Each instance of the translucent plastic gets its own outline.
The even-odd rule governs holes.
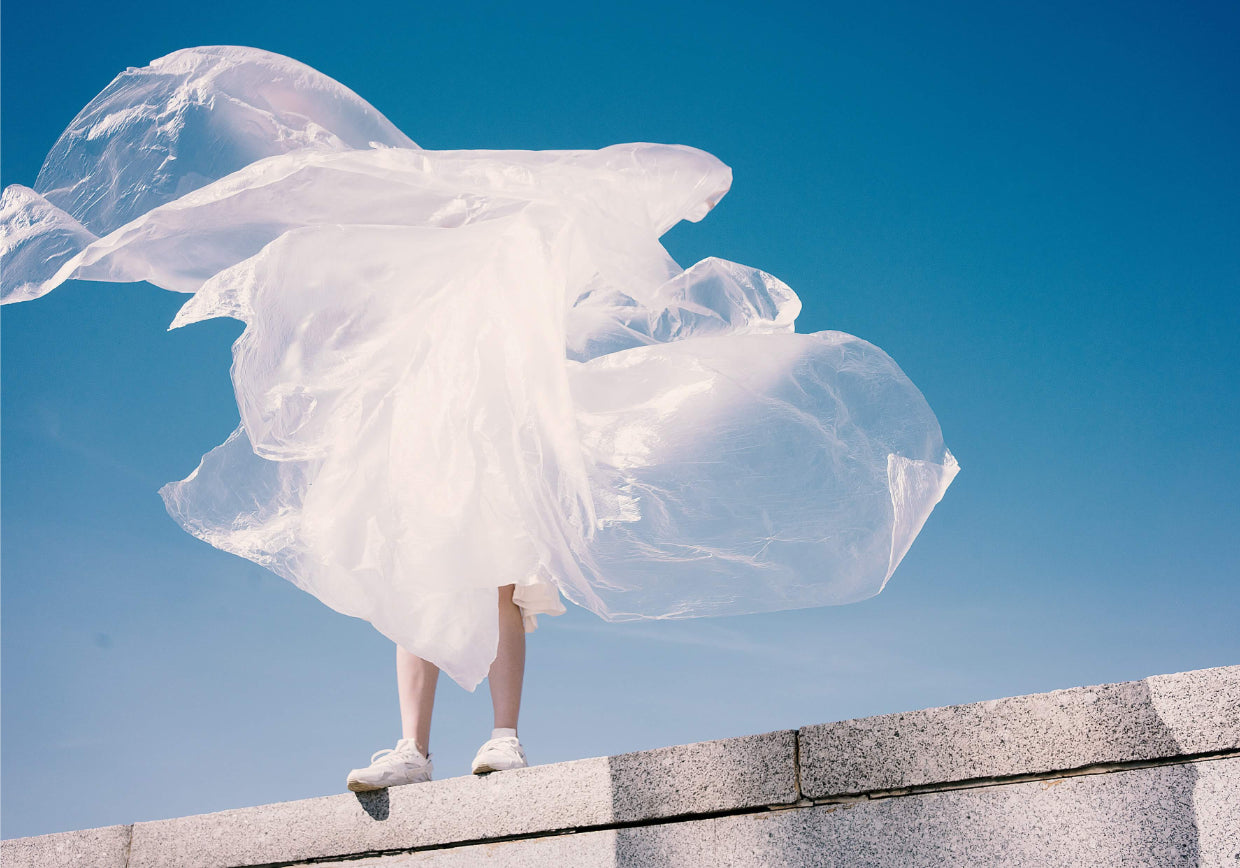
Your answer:
[[[473,690],[496,655],[496,587],[513,583],[530,631],[538,614],[562,614],[561,595],[609,620],[738,614],[852,602],[880,592],[958,470],[925,399],[886,353],[843,332],[793,333],[801,302],[790,288],[767,273],[712,257],[682,270],[657,241],[672,224],[704,217],[731,185],[731,170],[707,153],[684,146],[636,143],[589,151],[423,151],[350,90],[297,62],[250,48],[214,47],[180,51],[119,77],[76,118],[51,153],[34,188],[6,188],[0,226],[5,301],[34,298],[68,279],[148,282],[191,295],[172,327],[225,315],[248,324],[234,347],[233,377],[241,424],[188,477],[161,490],[170,513],[189,533],[283,575],[336,610],[361,618]]]

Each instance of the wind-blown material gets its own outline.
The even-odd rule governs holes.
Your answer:
[[[297,61],[247,47],[184,49],[121,75],[80,113],[51,151],[33,188],[9,186],[0,207],[3,301],[34,299],[66,280],[143,281],[191,295],[171,326],[224,316],[245,321],[232,371],[241,424],[188,477],[161,490],[170,514],[194,536],[270,568],[339,611],[364,619],[471,690],[484,678],[497,649],[496,587],[513,583],[529,631],[540,614],[562,614],[561,595],[609,620],[739,614],[856,601],[880,592],[958,470],[925,399],[889,357],[870,343],[839,332],[793,333],[801,302],[789,287],[765,272],[712,257],[682,270],[657,241],[671,225],[703,218],[731,186],[731,170],[713,156],[690,147],[639,143],[586,151],[424,151],[349,89]]]

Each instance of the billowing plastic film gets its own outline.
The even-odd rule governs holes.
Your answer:
[[[801,302],[789,287],[765,272],[712,257],[682,270],[657,241],[678,220],[700,220],[728,190],[732,172],[712,155],[684,146],[635,143],[588,151],[423,151],[355,93],[301,63],[247,47],[184,49],[119,76],[73,121],[49,155],[33,189],[15,185],[4,190],[0,227],[4,302],[36,298],[68,279],[143,281],[190,295],[172,327],[223,316],[247,323],[234,348],[233,378],[241,424],[185,478],[161,489],[170,514],[191,534],[275,571],[340,612],[359,617],[472,690],[485,676],[497,648],[496,587],[513,584],[529,631],[539,615],[563,613],[561,595],[609,620],[738,614],[852,602],[880,592],[958,470],[925,399],[886,353],[840,332],[793,333]]]

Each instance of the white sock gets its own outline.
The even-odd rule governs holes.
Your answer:
[[[517,737],[517,730],[514,728],[493,728],[491,736],[492,739],[503,737]]]

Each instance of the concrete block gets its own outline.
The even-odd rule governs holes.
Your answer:
[[[794,730],[783,730],[751,736],[669,747],[609,757],[614,821],[625,822],[715,812],[749,807],[794,803],[798,798]]]
[[[1227,759],[878,799],[789,810],[716,818],[714,822],[717,865],[733,867],[823,866],[929,868],[943,866],[1085,865],[1095,868],[1235,866],[1240,858],[1240,759]]]
[[[130,868],[197,868],[258,865],[389,851],[599,824],[610,822],[612,803],[607,758],[592,758],[573,762],[539,766],[487,775],[458,777],[360,795],[348,794],[135,824]]]
[[[360,797],[349,794],[135,824],[129,866],[135,868],[210,868],[341,857],[655,819],[795,801],[794,730],[528,768],[482,776],[468,776],[402,787]]]
[[[53,865],[59,868],[126,868],[130,839],[130,825],[116,825],[78,831],[4,840],[0,845],[0,863],[6,868],[48,868]]]
[[[814,799],[972,779],[1060,771],[1100,764],[1157,759],[1240,748],[1240,665],[1148,678],[1140,681],[1081,688],[803,727],[798,734],[802,794]]]
[[[1198,776],[1194,786],[1193,805],[1202,868],[1236,868],[1240,863],[1240,759],[1198,762],[1194,764]]]

